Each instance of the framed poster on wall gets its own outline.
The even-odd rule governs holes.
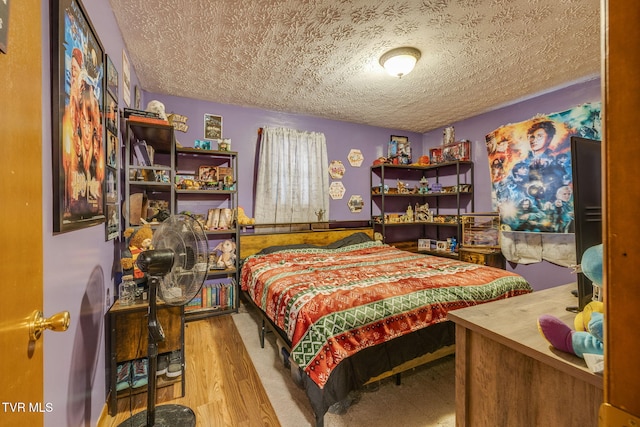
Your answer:
[[[105,221],[103,194],[105,169],[104,126],[103,111],[104,107],[105,75],[104,50],[80,0],[60,0],[51,2],[51,37],[52,115],[53,191],[54,233],[60,233],[95,225]]]

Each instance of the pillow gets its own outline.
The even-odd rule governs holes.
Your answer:
[[[341,239],[325,246],[322,248],[331,249],[335,249],[342,248],[347,246],[356,244],[370,241],[372,240],[365,232],[359,232]]]
[[[297,249],[318,248],[318,246],[311,244],[306,244],[297,244],[283,245],[266,247],[257,253],[258,255],[269,254],[280,251],[284,250]]]

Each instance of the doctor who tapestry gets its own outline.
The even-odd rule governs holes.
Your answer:
[[[570,136],[579,136],[591,139],[601,139],[601,104],[584,104],[563,112],[537,116],[529,120],[500,127],[486,136],[486,142],[492,186],[492,199],[493,209],[500,212],[503,231],[514,231],[564,233],[571,232],[573,224],[573,193],[570,146]]]

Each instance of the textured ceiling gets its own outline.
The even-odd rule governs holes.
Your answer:
[[[596,76],[600,73],[600,0],[177,0],[110,0],[133,66],[143,89],[152,92],[270,110],[290,112],[370,125],[420,132],[425,132],[470,117],[547,90]],[[399,46],[412,46],[421,50],[422,56],[413,72],[400,79],[389,76],[378,63],[378,58],[386,51]]]

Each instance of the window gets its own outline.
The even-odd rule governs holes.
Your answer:
[[[317,212],[323,210],[325,219],[329,217],[328,160],[324,133],[299,131],[285,128],[272,128],[264,127],[262,134],[258,157],[258,174],[256,184],[255,218],[257,224],[317,222]]]

